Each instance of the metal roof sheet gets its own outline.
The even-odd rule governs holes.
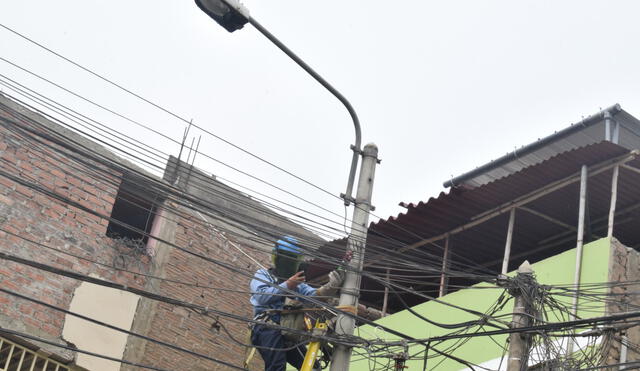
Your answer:
[[[537,164],[558,154],[605,140],[606,125],[604,117],[606,112],[611,114],[612,120],[620,124],[620,131],[618,144],[629,149],[640,148],[640,121],[622,109],[616,104],[564,129],[530,144],[508,153],[497,159],[443,183],[444,187],[477,187],[512,174],[524,168]]]
[[[427,201],[408,205],[407,212],[370,224],[365,263],[369,272],[384,276],[384,262],[379,259],[379,252],[393,253],[405,246],[446,233],[473,220],[476,216],[541,188],[553,182],[578,173],[583,164],[590,166],[628,154],[628,149],[610,142],[603,141],[556,155],[540,163],[522,169],[508,176],[471,189],[455,188]],[[480,224],[453,235],[450,240],[452,259],[459,268],[466,266],[481,266],[495,274],[499,273],[507,233],[508,213],[505,212]],[[513,264],[521,262],[519,256],[533,262],[553,255],[575,246],[575,232],[532,213],[522,210],[517,210],[512,249]],[[636,245],[640,240],[640,229],[634,227],[632,223],[625,223],[624,219],[640,213],[640,199],[640,174],[621,167],[618,195],[618,209],[632,208],[629,212],[616,223],[615,236],[627,245]],[[525,206],[531,210],[542,213],[562,223],[572,226],[577,225],[579,184],[576,182],[537,199]],[[601,236],[606,235],[606,219],[609,209],[612,170],[608,170],[589,178],[588,185],[589,193],[588,198],[593,234]],[[442,241],[438,241],[438,246],[430,244],[396,254],[407,261],[429,258],[436,264],[442,264]],[[382,298],[379,291],[384,288],[374,281],[365,278],[362,283],[363,291],[362,302],[380,305]],[[431,272],[433,278],[425,278],[426,271],[403,273],[421,278],[421,288],[436,297],[439,279]],[[463,277],[450,279],[451,284],[463,286],[476,283]],[[408,304],[416,304],[425,300],[411,295],[404,295]],[[332,241],[333,248],[344,245],[344,240]],[[640,160],[633,160],[629,164],[640,169]],[[390,304],[399,310],[397,301]]]

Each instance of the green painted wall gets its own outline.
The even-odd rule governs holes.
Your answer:
[[[576,248],[532,265],[539,283],[554,285],[569,285],[573,283],[574,277]],[[581,276],[582,283],[608,282],[609,250],[609,240],[605,238],[584,246],[583,265]],[[490,287],[486,284],[479,284],[467,289],[458,291],[441,298],[444,302],[482,312],[489,310],[502,294],[504,290]],[[505,344],[506,336],[494,336],[495,343],[486,337],[471,338],[451,354],[477,364],[501,357],[503,352],[501,345]],[[452,331],[428,324],[407,311],[401,311],[376,322],[417,338],[424,338],[446,334]],[[452,308],[432,301],[413,307],[415,311],[432,320],[442,323],[457,323],[476,319],[478,318],[461,310]],[[370,370],[375,365],[365,352],[355,350],[352,359],[351,371]],[[452,360],[441,357],[429,360],[427,369],[446,370],[460,370],[466,367]],[[356,335],[371,339],[380,338],[387,340],[396,340],[397,338],[368,325],[356,329]],[[595,306],[583,302],[585,309],[579,312],[579,317],[592,317],[604,314],[604,307],[599,304]],[[409,370],[422,370],[423,361],[416,360],[408,362]],[[456,341],[451,340],[436,346],[444,352],[448,347],[456,345]],[[512,309],[512,300],[497,314],[509,314]],[[410,349],[411,355],[423,351],[424,347],[415,346]],[[570,306],[571,298],[559,298]],[[491,328],[484,328],[479,331],[491,330]],[[509,315],[504,320],[510,321]]]

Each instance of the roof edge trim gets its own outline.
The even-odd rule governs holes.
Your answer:
[[[622,111],[620,104],[615,104],[560,131],[543,138],[520,149],[517,149],[495,160],[485,164],[475,169],[443,182],[445,188],[453,187],[479,175],[488,171],[492,170],[520,157],[524,156],[539,149],[552,142],[570,135],[585,127],[588,127],[597,123],[603,119],[606,112],[614,116]]]

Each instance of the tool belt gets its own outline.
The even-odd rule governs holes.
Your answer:
[[[301,331],[306,331],[305,319],[306,313],[303,309],[301,305],[286,305],[281,312],[281,316],[280,325],[286,328]],[[288,331],[284,329],[281,332],[286,341],[294,343],[300,343],[309,339],[309,337],[298,333]]]

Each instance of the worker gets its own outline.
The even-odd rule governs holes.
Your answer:
[[[272,259],[273,267],[269,269],[259,269],[250,284],[250,288],[252,293],[250,301],[254,309],[254,318],[269,323],[280,324],[280,313],[276,311],[283,308],[287,292],[283,291],[285,288],[295,292],[301,296],[316,296],[320,297],[333,296],[341,286],[344,275],[337,271],[332,271],[329,275],[329,282],[316,290],[305,283],[304,271],[298,271],[302,260],[302,252],[296,239],[290,236],[286,236],[276,242],[272,252]],[[306,351],[306,346],[301,346],[288,350],[281,350],[290,347],[296,344],[288,344],[280,330],[258,324],[253,327],[251,338],[252,344],[257,348],[265,363],[265,371],[285,371],[287,362],[298,369],[302,366]]]

